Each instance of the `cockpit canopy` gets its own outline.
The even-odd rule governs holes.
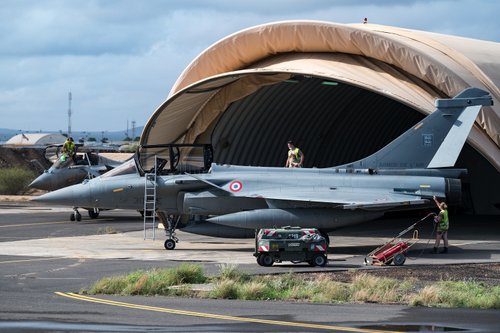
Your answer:
[[[163,145],[145,145],[140,147],[136,156],[138,166],[140,170],[141,174],[152,172],[156,169],[156,173],[160,175],[186,173],[203,173],[208,172],[213,161],[213,150],[211,144],[165,144]]]

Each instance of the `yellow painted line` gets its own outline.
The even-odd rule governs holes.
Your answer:
[[[58,257],[54,257],[50,258],[46,258],[28,259],[11,260],[7,261],[1,261],[0,264],[22,263],[27,262],[28,262],[47,261],[52,260],[71,259],[72,258]]]
[[[119,192],[121,192],[125,190],[122,188],[115,188],[117,189],[113,189],[113,191],[114,193]]]
[[[423,184],[419,186],[421,187],[419,188],[431,188],[431,185]]]
[[[244,317],[232,316],[207,313],[182,310],[134,304],[103,299],[77,294],[69,292],[65,293],[61,292],[56,292],[54,293],[60,296],[78,300],[121,307],[135,309],[181,315],[214,319],[218,319],[228,321],[232,321],[282,326],[331,330],[364,333],[403,333],[401,332],[384,330],[384,331],[373,330],[338,326],[315,324],[296,322],[279,321]]]
[[[81,221],[53,221],[51,222],[43,222],[35,223],[19,224],[5,225],[1,225],[0,228],[15,227],[35,226],[42,225],[61,224],[65,223],[68,224],[73,223],[78,223],[83,222]],[[111,221],[114,219],[110,219],[108,218],[106,219],[92,219],[87,221]],[[86,221],[82,221],[84,222],[86,222]]]

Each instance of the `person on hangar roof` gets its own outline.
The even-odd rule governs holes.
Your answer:
[[[301,150],[297,147],[295,145],[293,141],[289,140],[287,144],[288,144],[288,156],[286,162],[285,167],[290,168],[299,168],[303,167],[304,157],[304,155]]]

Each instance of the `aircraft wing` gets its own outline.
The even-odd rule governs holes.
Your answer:
[[[252,197],[260,197],[265,199],[272,205],[277,207],[285,205],[303,206],[307,207],[310,204],[329,204],[334,207],[342,209],[373,209],[382,208],[386,209],[394,207],[410,205],[422,205],[429,201],[418,195],[411,195],[398,193],[389,191],[383,192],[379,190],[363,190],[348,188],[343,189],[317,188],[304,189],[303,187],[294,187],[292,188],[282,189],[278,192],[275,190],[264,191],[254,195],[249,195]]]
[[[415,193],[400,193],[388,190],[384,191],[377,189],[364,189],[349,187],[334,188],[324,187],[284,186],[286,187],[264,189],[257,192],[249,191],[244,191],[240,192],[242,185],[240,181],[235,180],[222,186],[217,185],[189,174],[192,177],[209,185],[224,191],[230,195],[239,197],[260,198],[265,199],[271,206],[276,208],[293,206],[296,207],[311,207],[312,204],[324,204],[334,208],[347,209],[388,209],[401,206],[416,205],[422,205],[428,203],[429,199],[423,199],[422,196]]]

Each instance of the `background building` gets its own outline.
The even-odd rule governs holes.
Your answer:
[[[27,134],[21,133],[23,134],[18,134],[9,139],[4,145],[17,146],[45,146],[53,144],[62,144],[66,141],[66,137],[60,134],[38,133],[25,133]]]

